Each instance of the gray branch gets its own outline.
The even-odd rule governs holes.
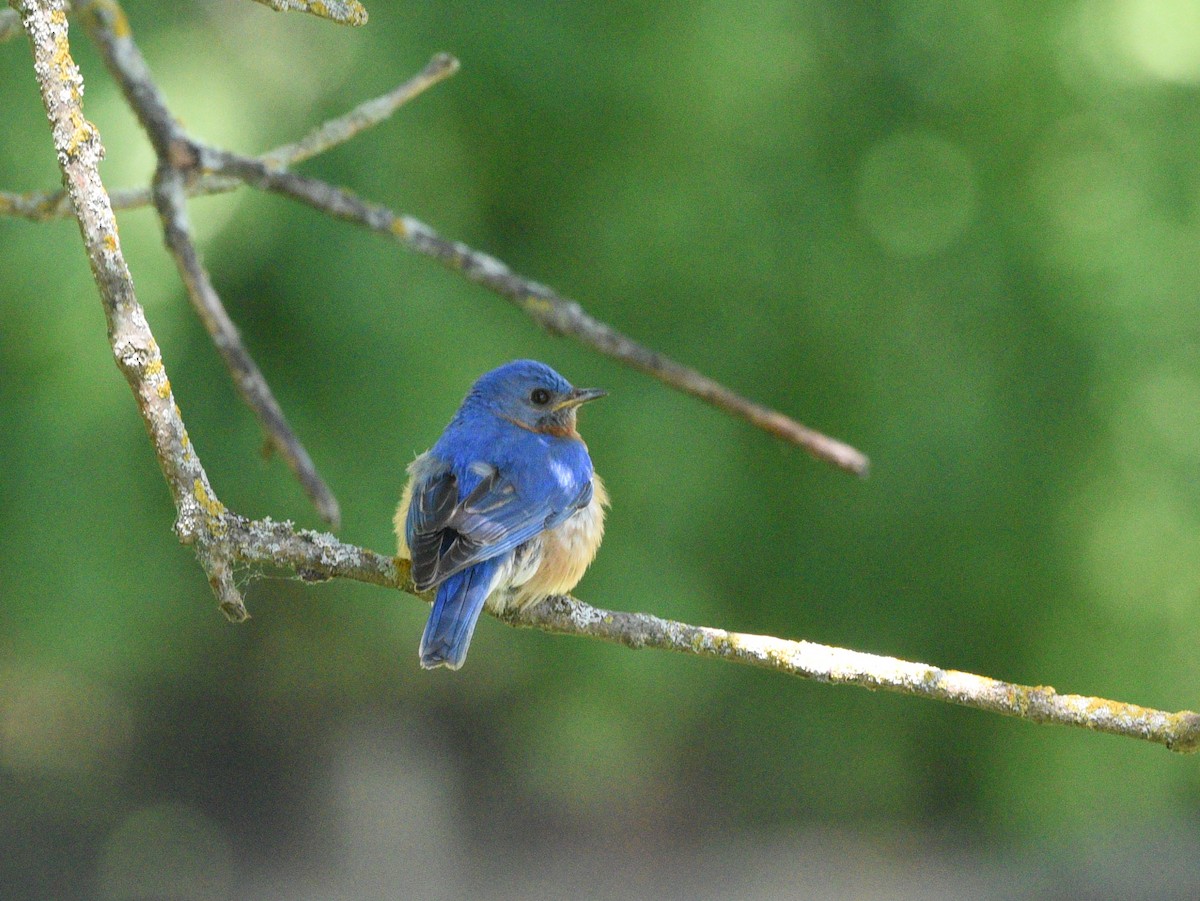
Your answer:
[[[868,458],[855,448],[808,427],[782,413],[744,397],[716,381],[632,339],[588,314],[579,304],[547,286],[520,275],[490,255],[445,238],[420,220],[363,200],[348,191],[289,171],[287,167],[348,140],[365,128],[385,120],[400,105],[457,70],[457,60],[439,54],[417,75],[384,96],[365,102],[348,113],[321,126],[302,139],[253,158],[210,147],[183,134],[162,101],[115,0],[84,5],[90,27],[140,121],[147,130],[159,156],[177,166],[192,167],[185,183],[189,195],[226,191],[241,183],[289,196],[322,211],[370,229],[419,254],[430,257],[472,281],[510,300],[549,333],[573,338],[680,391],[699,398],[846,471],[865,477],[869,467]],[[22,195],[0,192],[0,213],[41,220],[70,213],[64,197],[51,193]],[[150,192],[127,191],[113,197],[123,208],[151,201]]]
[[[634,649],[656,649],[739,663],[825,683],[857,686],[936,700],[1041,723],[1053,723],[1150,741],[1184,754],[1200,750],[1200,714],[1190,711],[1169,712],[1095,697],[1059,693],[1053,687],[1021,685],[954,670],[810,642],[734,632],[668,620],[647,614],[600,609],[570,596],[553,597],[525,611],[506,614],[502,619],[513,626],[534,628],[551,633],[600,639]],[[416,592],[411,582],[408,561],[386,557],[338,541],[333,536],[309,531],[294,532],[289,523],[251,522],[226,513],[224,531],[233,546],[231,554],[240,560],[296,570],[306,579],[347,578],[407,592],[429,603],[433,597]]]
[[[866,475],[870,464],[865,455],[853,447],[807,427],[781,413],[749,400],[710,378],[634,340],[588,314],[579,303],[561,295],[549,287],[514,273],[506,264],[463,243],[444,238],[424,222],[360,198],[350,192],[290,170],[275,168],[262,160],[211,147],[198,148],[201,165],[206,171],[237,178],[252,186],[288,196],[334,216],[365,227],[443,265],[506,298],[552,334],[570,336],[600,352],[644,372],[685,393],[693,395],[772,434],[804,448],[815,457],[854,474]]]
[[[357,26],[365,25],[369,17],[364,7],[356,0],[255,0],[259,3],[279,12],[294,11],[303,11],[342,24]]]
[[[437,54],[421,71],[384,95],[363,102],[347,113],[322,124],[297,141],[268,150],[258,158],[274,168],[292,166],[347,142],[363,131],[386,120],[401,106],[457,71],[459,66],[458,60],[448,54]],[[0,190],[0,214],[35,221],[44,221],[72,216],[74,211],[66,190],[19,193]],[[204,196],[232,191],[244,186],[240,179],[208,174],[187,179],[183,187],[187,197]],[[112,208],[118,211],[140,208],[153,204],[151,188],[147,186],[112,190],[110,196]],[[0,41],[21,32],[20,19],[13,9],[0,9]],[[111,31],[112,27],[96,22],[99,27]],[[10,33],[4,30],[10,23],[14,30]]]
[[[177,510],[176,533],[183,543],[193,545],[221,607],[233,619],[244,619],[247,613],[233,579],[229,548],[219,535],[225,508],[218,500],[190,440],[171,389],[161,354],[136,295],[132,278],[122,252],[114,213],[97,168],[104,153],[98,130],[84,118],[82,107],[83,80],[70,52],[67,17],[62,0],[8,0],[19,13],[33,50],[34,69],[50,124],[53,144],[105,313],[109,339],[118,368],[129,383]]]
[[[166,246],[173,257],[191,303],[217,349],[244,403],[255,415],[271,449],[280,454],[323,519],[336,528],[340,522],[340,509],[334,494],[319,473],[311,457],[291,427],[264,376],[246,348],[205,267],[193,240],[184,185],[195,170],[196,161],[189,139],[172,114],[133,38],[123,13],[115,2],[76,3],[107,65],[154,147],[159,162],[151,195],[162,225]]]

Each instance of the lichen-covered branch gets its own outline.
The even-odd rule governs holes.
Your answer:
[[[272,167],[281,168],[295,165],[349,141],[363,131],[384,121],[400,107],[457,71],[460,63],[453,56],[443,53],[434,56],[420,72],[387,93],[363,102],[347,113],[321,124],[298,141],[278,146],[260,155],[259,159]],[[47,221],[73,215],[73,209],[65,189],[20,193],[0,190],[0,215],[39,221]],[[189,198],[233,191],[245,185],[240,179],[209,174],[186,179],[183,190]],[[111,190],[110,195],[112,209],[120,211],[149,206],[153,203],[150,186]],[[9,14],[20,34],[20,20],[13,10],[3,9],[0,16]],[[96,20],[92,26],[112,30],[101,20]],[[110,14],[117,16],[121,8],[109,5]],[[4,21],[0,18],[0,40]]]
[[[600,639],[635,649],[651,648],[740,663],[817,681],[880,690],[940,701],[1037,722],[1070,726],[1154,742],[1180,753],[1200,751],[1200,714],[1190,711],[1169,712],[1101,698],[1059,693],[1048,686],[1027,686],[909,661],[808,642],[734,632],[673,621],[646,614],[604,610],[570,597],[554,597],[525,611],[505,614],[506,623],[553,633]],[[432,597],[414,592],[407,561],[388,558],[336,540],[333,536],[308,531],[294,532],[288,523],[248,521],[225,513],[224,533],[232,545],[231,554],[241,561],[293,569],[309,580],[340,577],[403,590],[430,602]]]
[[[812,429],[775,410],[748,399],[703,374],[637,342],[588,314],[579,304],[548,287],[515,273],[494,257],[443,237],[423,222],[360,199],[348,192],[289,171],[285,168],[330,148],[389,117],[399,106],[457,70],[458,62],[446,54],[435,56],[422,72],[384,96],[366,102],[343,116],[330,120],[297,142],[274,149],[256,159],[206,146],[184,135],[155,89],[116,0],[93,0],[83,5],[92,31],[137,115],[150,135],[160,158],[192,168],[198,161],[200,173],[191,168],[185,185],[189,195],[227,190],[238,181],[290,196],[328,213],[375,230],[415,252],[435,259],[450,269],[510,300],[550,333],[572,337],[602,353],[649,374],[683,392],[702,399],[848,472],[864,476],[870,467],[867,457],[855,448]],[[0,194],[0,212],[38,220],[65,212],[63,200],[53,195]],[[131,194],[120,199],[133,204],[150,196]]]
[[[10,0],[10,5],[19,12],[33,51],[35,73],[51,127],[53,143],[79,227],[89,262],[103,304],[111,347],[117,364],[131,388],[177,510],[176,531],[181,541],[193,545],[223,610],[234,619],[245,618],[245,609],[232,577],[232,560],[215,530],[226,510],[214,493],[189,438],[170,386],[160,352],[134,290],[133,282],[121,248],[115,217],[97,168],[104,151],[97,128],[85,119],[82,108],[83,80],[70,54],[67,18],[62,0]]]
[[[151,73],[135,42],[123,12],[116,0],[90,0],[77,6],[102,56],[151,141],[159,161],[151,196],[162,224],[166,245],[175,261],[190,300],[224,362],[243,401],[255,415],[271,448],[280,454],[323,519],[336,527],[341,520],[338,502],[288,422],[264,376],[245,347],[210,278],[192,238],[184,185],[197,171],[197,157],[189,138],[171,113],[165,98],[152,80]]]
[[[601,610],[569,597],[558,597],[507,619],[512,623],[554,633],[589,636],[633,648],[654,648],[737,662],[831,684],[849,685],[922,697],[1042,723],[1053,723],[1156,742],[1182,754],[1200,751],[1200,714],[1186,710],[1173,713],[1101,698],[1062,694],[1047,686],[1027,686],[915,662],[812,643],[690,625],[645,614]]]
[[[631,339],[588,314],[578,303],[562,296],[550,288],[513,272],[501,261],[464,244],[443,238],[434,229],[412,216],[398,214],[381,205],[365,201],[350,192],[294,172],[269,166],[262,160],[214,148],[202,148],[201,163],[206,170],[235,177],[255,187],[289,196],[337,217],[366,227],[434,260],[510,300],[552,334],[571,336],[603,353],[643,371],[680,390],[745,419],[761,429],[800,446],[817,458],[859,475],[866,475],[869,465],[867,457],[854,448],[807,427],[781,413],[747,399],[701,373]]]
[[[280,168],[297,164],[347,142],[360,133],[385,121],[401,107],[420,94],[457,72],[459,68],[459,61],[449,54],[441,53],[434,56],[421,71],[389,92],[360,104],[341,116],[329,120],[311,131],[298,141],[278,147],[261,155],[260,159],[269,166]]]
[[[277,522],[270,519],[249,520],[228,512],[222,517],[224,537],[235,557],[245,563],[293,570],[306,581],[319,582],[339,577],[403,591],[429,602],[433,601],[432,593],[421,594],[415,591],[411,581],[408,561],[378,554],[369,550],[341,542],[332,535],[308,530],[295,530],[290,522]]]
[[[256,0],[256,1],[277,11],[302,11],[346,25],[359,26],[366,24],[368,17],[367,11],[358,0]]]

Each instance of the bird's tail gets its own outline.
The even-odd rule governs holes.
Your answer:
[[[420,665],[429,670],[441,665],[456,671],[464,663],[475,627],[487,597],[491,593],[499,572],[499,560],[486,560],[453,575],[439,586],[435,601],[420,644]]]

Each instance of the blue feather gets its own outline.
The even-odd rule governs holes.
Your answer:
[[[443,665],[453,670],[459,669],[465,661],[475,626],[491,591],[502,560],[493,557],[451,576],[439,586],[435,601],[420,643],[420,662],[423,667],[430,668]]]

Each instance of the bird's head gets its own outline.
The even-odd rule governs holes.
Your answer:
[[[577,389],[547,365],[533,360],[518,360],[504,365],[481,376],[470,391],[464,406],[479,406],[526,430],[563,437],[577,437],[576,418],[578,407],[585,402],[604,396],[607,392],[600,389]]]

